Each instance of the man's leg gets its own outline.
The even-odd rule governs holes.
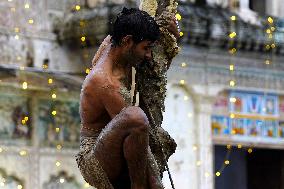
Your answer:
[[[124,169],[125,159],[128,167],[131,184],[131,189],[146,188],[147,184],[146,179],[146,175],[148,139],[148,132],[149,126],[147,118],[143,111],[138,107],[128,107],[121,111],[106,127],[103,131],[98,138],[98,142],[94,150],[96,158],[97,158],[111,181],[111,182],[115,182]]]

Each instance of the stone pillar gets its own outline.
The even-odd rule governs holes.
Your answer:
[[[196,111],[196,115],[198,139],[198,144],[199,150],[198,152],[200,164],[198,176],[199,176],[199,189],[213,189],[214,187],[214,180],[213,159],[213,145],[211,131],[211,118],[213,102],[214,102],[214,98],[209,97],[200,95],[199,97],[198,95],[198,103],[197,105],[198,107]]]

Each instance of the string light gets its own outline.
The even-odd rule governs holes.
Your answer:
[[[81,8],[80,5],[76,5],[75,8],[78,12]]]
[[[55,130],[57,133],[60,132],[60,128],[58,126]]]
[[[227,165],[229,165],[230,161],[228,160],[227,159],[224,163]]]
[[[91,73],[90,72],[90,69],[88,67],[85,72],[87,74]]]
[[[22,189],[24,187],[22,185],[18,185],[17,188],[18,189]]]
[[[18,153],[22,156],[26,156],[27,155],[27,151],[26,150],[22,150]]]
[[[237,34],[235,33],[237,32],[233,32],[229,34],[230,39],[231,38],[235,38]]]
[[[14,30],[16,33],[19,33],[20,29],[17,27],[15,27]]]
[[[231,20],[234,21],[236,21],[236,16],[231,16]]]
[[[28,87],[28,83],[27,82],[23,82],[22,85],[22,87],[25,91]]]
[[[248,151],[248,153],[252,153],[253,152],[252,148],[249,148]]]
[[[53,110],[52,113],[53,117],[54,116],[57,114],[56,110]]]
[[[2,153],[3,152],[3,148],[0,148],[0,153]]]
[[[230,116],[231,119],[234,119],[235,118],[235,114],[233,113],[231,113]]]
[[[196,164],[198,166],[202,165],[201,164],[201,161],[197,161]]]
[[[229,71],[234,71],[234,65],[232,63],[229,68],[231,70]]]
[[[185,84],[185,80],[180,80],[180,84],[183,85]]]
[[[61,150],[62,148],[63,147],[59,144],[56,146],[57,150]]]
[[[53,79],[49,78],[48,80],[48,84],[52,84],[53,83]]]
[[[25,5],[25,9],[29,9],[30,7],[30,6],[27,2]]]
[[[186,67],[187,65],[184,61],[182,64],[181,62],[181,67]]]
[[[29,19],[28,22],[29,24],[33,24],[34,22],[34,20],[33,19]]]
[[[86,38],[85,36],[82,36],[81,39],[82,42],[85,42]]]
[[[239,144],[236,146],[240,149],[243,147],[241,146],[243,145]]]
[[[62,164],[58,161],[56,163],[57,168],[58,167]]]
[[[222,174],[220,172],[216,172],[216,176],[218,177]]]
[[[230,102],[235,103],[236,102],[236,98],[235,97],[231,97],[230,100]]]
[[[182,18],[180,14],[178,12],[175,16],[178,21],[180,21]]]
[[[230,81],[230,86],[233,87],[235,86],[235,81],[233,80]]]
[[[57,97],[55,93],[52,94],[52,99],[56,99],[56,97]]]
[[[274,22],[272,17],[268,17],[268,19],[267,19],[270,24],[272,24]]]
[[[60,183],[64,183],[65,181],[65,179],[64,178],[60,178]]]
[[[188,96],[184,96],[184,100],[187,101],[189,99]]]
[[[19,35],[15,35],[14,39],[15,38],[17,41],[19,39]]]

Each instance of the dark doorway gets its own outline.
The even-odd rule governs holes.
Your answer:
[[[233,146],[229,158],[230,164],[227,166],[219,177],[215,177],[215,189],[277,189],[284,189],[284,150],[257,149],[253,149],[253,152],[251,154],[247,152],[247,149],[243,148],[239,149]],[[215,146],[215,160],[214,158],[215,166],[215,172],[218,171],[226,159],[227,150],[226,146]]]

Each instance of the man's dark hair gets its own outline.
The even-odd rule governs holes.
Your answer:
[[[112,45],[116,46],[120,46],[122,38],[128,35],[132,35],[133,38],[132,38],[135,43],[138,43],[144,40],[148,40],[153,42],[159,39],[160,35],[159,27],[155,20],[148,13],[144,11],[142,11],[136,8],[123,8],[123,10],[118,15],[114,23],[113,24],[112,33],[111,31],[112,41]]]

